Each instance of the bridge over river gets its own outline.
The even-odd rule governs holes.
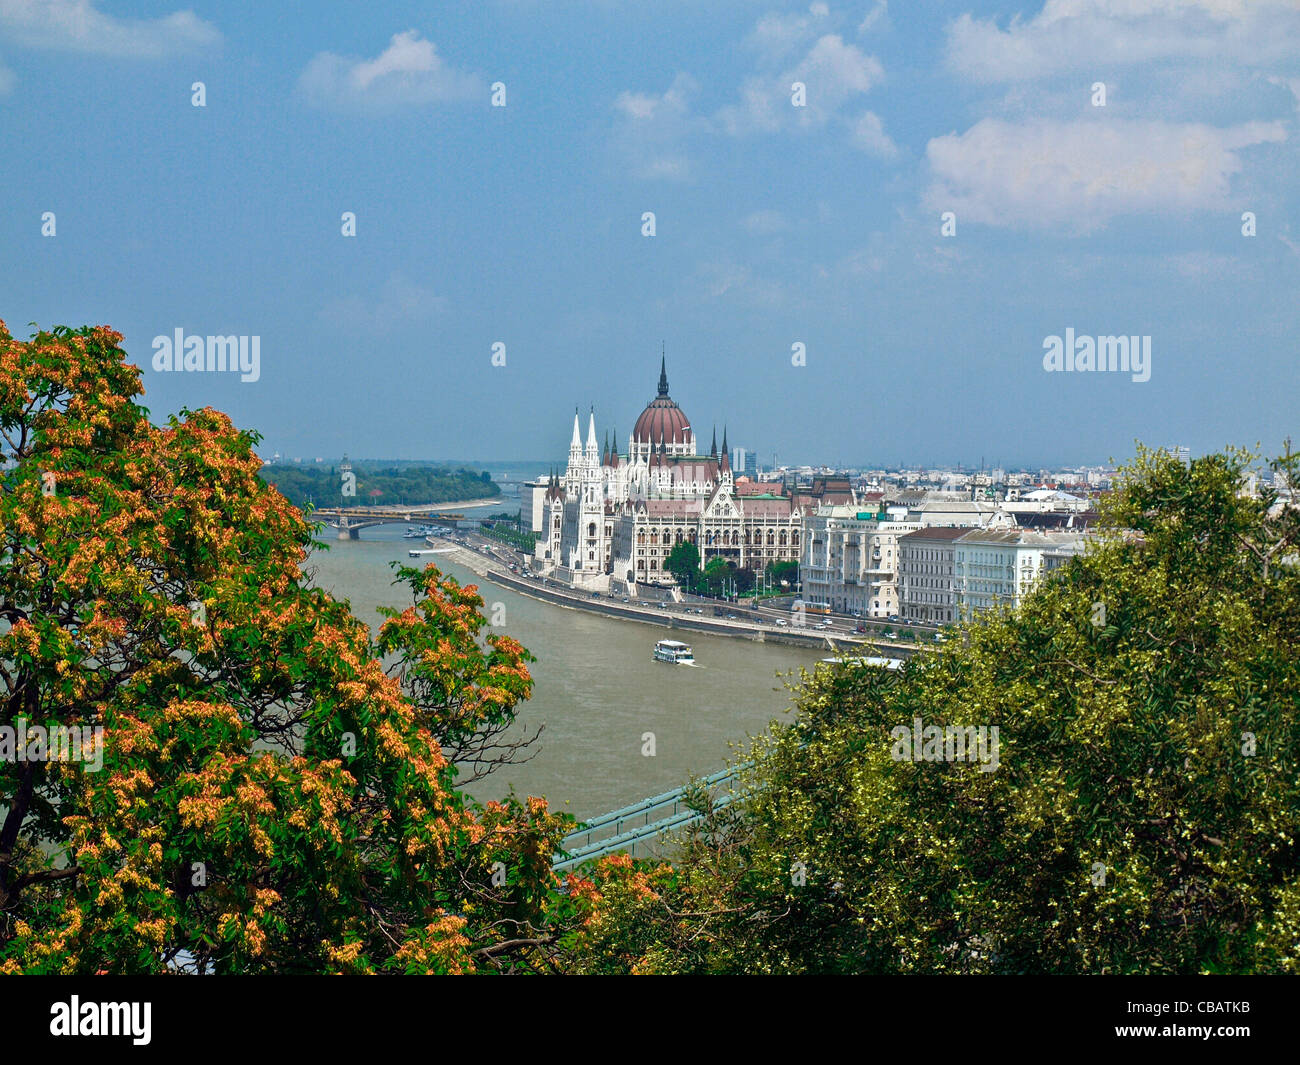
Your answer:
[[[400,522],[411,523],[416,521],[458,527],[459,522],[465,519],[465,514],[449,511],[449,507],[465,508],[465,503],[416,506],[392,506],[376,507],[370,506],[317,508],[311,512],[311,519],[321,521],[338,530],[338,540],[357,539],[359,530],[369,527]]]
[[[592,819],[563,839],[563,856],[557,856],[552,868],[558,873],[570,871],[584,862],[619,851],[625,851],[636,858],[638,845],[644,857],[654,851],[654,841],[666,833],[682,829],[701,820],[703,815],[686,804],[687,787],[680,787]],[[751,764],[746,763],[713,774],[699,781],[697,787],[703,787],[715,810],[735,800],[739,772]]]

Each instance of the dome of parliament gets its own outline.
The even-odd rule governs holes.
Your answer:
[[[689,442],[692,436],[689,423],[683,411],[669,396],[665,364],[661,362],[661,371],[657,396],[647,406],[636,421],[633,432],[633,438],[636,443],[658,446],[661,441],[667,445],[683,445]]]

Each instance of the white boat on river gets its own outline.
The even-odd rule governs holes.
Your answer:
[[[674,640],[660,640],[654,646],[654,658],[659,661],[682,665],[696,665],[690,645]]]

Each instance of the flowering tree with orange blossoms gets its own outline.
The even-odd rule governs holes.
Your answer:
[[[0,321],[0,434],[7,466],[0,476],[0,731],[27,744],[0,748],[0,972],[160,972],[178,966],[204,972],[459,972],[550,969],[575,911],[550,869],[567,822],[536,799],[474,805],[454,788],[456,769],[443,750],[474,750],[474,736],[503,729],[531,690],[527,652],[509,637],[483,634],[482,599],[435,569],[401,571],[415,601],[390,615],[375,638],[342,604],[308,585],[301,566],[312,549],[311,525],[258,475],[257,438],[215,410],[184,411],[160,428],[139,403],[140,377],[109,328],[58,328],[16,341]],[[58,749],[52,737],[61,728],[99,741]]]

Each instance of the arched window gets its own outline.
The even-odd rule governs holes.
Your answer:
[[[657,545],[659,542],[658,530],[652,530],[650,536],[650,543],[653,545]]]
[[[640,530],[637,535],[637,543],[640,545],[644,545],[646,542],[646,535],[644,530]]]
[[[588,528],[588,536],[594,538],[596,535],[596,525],[594,522],[590,522]]]
[[[768,530],[767,535],[766,542],[769,547],[774,546],[774,533],[772,530]]]
[[[781,530],[779,537],[779,542],[780,546],[787,546],[787,534],[785,530]]]
[[[650,562],[649,568],[652,572],[657,570],[657,563],[653,558]]]

